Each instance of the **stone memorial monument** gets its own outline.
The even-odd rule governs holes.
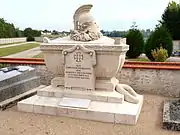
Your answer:
[[[78,8],[73,16],[74,22],[74,29],[70,31],[70,36],[60,38],[53,40],[49,40],[48,38],[44,38],[44,43],[40,45],[41,50],[44,54],[44,58],[47,68],[55,74],[55,78],[51,79],[51,85],[38,91],[37,90],[37,95],[24,100],[18,103],[18,109],[21,111],[52,115],[69,117],[115,123],[128,124],[136,124],[138,118],[140,113],[143,102],[143,96],[138,94],[129,86],[124,84],[120,84],[116,76],[117,72],[120,72],[125,60],[125,55],[129,48],[126,44],[126,39],[120,39],[119,44],[115,44],[115,40],[102,35],[98,26],[90,13],[92,5],[84,5]]]

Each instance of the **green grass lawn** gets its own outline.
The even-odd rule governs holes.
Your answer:
[[[5,56],[6,56],[17,53],[31,49],[37,47],[41,45],[37,43],[26,43],[28,44],[24,44],[19,46],[8,47],[4,48],[0,48],[0,57]]]
[[[26,43],[24,42],[17,42],[15,43],[10,43],[4,44],[0,44],[0,46],[9,45],[22,43]]]
[[[44,58],[43,53],[39,53],[38,55],[33,56],[33,58],[43,58],[43,56]]]

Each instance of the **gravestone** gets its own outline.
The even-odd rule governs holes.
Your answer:
[[[65,87],[66,89],[91,90],[95,90],[95,79],[94,70],[93,66],[95,66],[96,62],[95,52],[93,50],[89,50],[84,47],[80,45],[77,45],[69,49],[65,49],[63,52],[64,56],[65,74]]]
[[[169,130],[176,131],[180,131],[180,100],[166,100],[165,102],[164,100],[163,116],[163,128]]]
[[[16,96],[34,88],[39,86],[40,84],[40,77],[36,76],[36,74],[35,69],[29,66],[16,66],[12,67],[8,67],[2,68],[0,70],[0,102]]]

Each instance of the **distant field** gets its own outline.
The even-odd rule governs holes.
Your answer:
[[[26,44],[25,44],[17,46],[2,48],[0,48],[0,57],[5,56],[6,56],[17,53],[31,49],[37,47],[41,45],[37,43],[28,43]]]
[[[40,54],[33,56],[33,58],[43,58],[43,53],[40,53]]]

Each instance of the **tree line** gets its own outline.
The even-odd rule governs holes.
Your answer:
[[[21,34],[22,32],[17,28],[15,28],[14,24],[10,23],[8,23],[2,18],[0,18],[0,38],[8,38],[19,37],[23,36]]]
[[[34,37],[42,36],[41,35],[41,31],[37,30],[33,30],[32,28],[27,28],[23,30],[19,30],[21,29],[15,27],[13,23],[9,23],[7,22],[2,18],[0,18],[0,38],[7,38],[22,37],[31,37],[29,36]]]

